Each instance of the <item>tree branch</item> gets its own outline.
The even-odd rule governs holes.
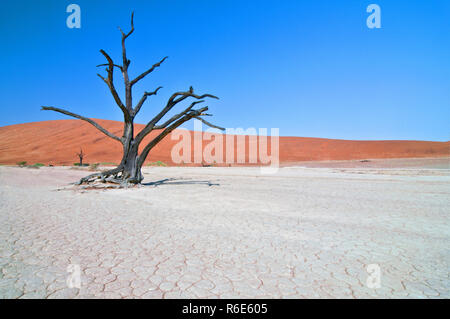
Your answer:
[[[168,104],[172,104],[175,105],[187,98],[189,97],[193,97],[197,99],[202,99],[208,97],[216,99],[220,99],[219,98],[213,95],[209,94],[198,95],[194,94],[194,91],[192,85],[187,92],[177,92],[172,95],[169,99],[169,100]],[[179,96],[181,96],[177,99],[175,98]]]
[[[164,123],[163,124],[154,126],[154,129],[161,129],[165,128],[173,122],[177,120],[190,111],[196,104],[203,103],[204,101],[205,100],[202,100],[191,103],[191,105],[182,112],[176,115],[175,115]],[[209,108],[205,107],[205,111],[206,110]]]
[[[125,106],[121,100],[114,86],[113,77],[114,65],[113,61],[109,55],[103,50],[99,51],[104,55],[108,62],[108,67],[106,70],[108,74],[108,78],[107,79],[102,76],[99,74],[97,74],[108,86],[114,99],[116,103],[120,108],[124,114],[125,118],[128,119],[130,118],[130,114]]]
[[[220,130],[225,131],[225,128],[220,127],[213,124],[198,116],[199,117],[195,117],[195,118],[200,120],[201,122],[210,127],[215,128]],[[202,115],[207,115],[205,114],[204,114]]]
[[[123,70],[123,69],[121,65],[119,65],[113,64],[113,66],[119,68],[122,72]],[[104,63],[106,64],[100,64],[95,67],[108,66],[109,66],[109,63]]]
[[[177,92],[172,95],[169,99],[164,109],[153,118],[137,135],[135,139],[136,143],[140,143],[144,137],[150,133],[154,128],[154,127],[161,119],[165,115],[177,104],[189,97],[192,97],[200,100],[207,97],[218,99],[218,97],[208,94],[198,95],[194,94],[193,88],[190,87],[189,91],[183,92]]]
[[[151,92],[145,92],[144,94],[136,106],[133,111],[133,116],[136,116],[138,112],[139,112],[141,108],[148,96],[155,95],[157,94],[158,90],[159,90],[163,87],[160,86],[155,90]]]
[[[131,115],[132,111],[132,97],[131,86],[129,79],[128,71],[128,67],[131,61],[127,58],[125,40],[133,33],[134,29],[134,12],[132,12],[131,17],[131,30],[126,34],[124,33],[120,27],[119,28],[119,29],[122,34],[122,41],[121,39],[122,47],[122,53],[123,63],[122,72],[124,80],[125,90],[125,94],[126,108],[130,113]]]
[[[120,27],[118,27],[121,33],[122,33],[122,37],[125,39],[133,33],[134,29],[134,12],[132,12],[131,17],[131,30],[126,34],[124,33]]]
[[[143,78],[150,73],[156,68],[160,66],[168,57],[167,56],[162,59],[162,60],[155,64],[149,69],[140,75],[130,82],[131,86],[132,86],[142,79]]]
[[[123,64],[125,70],[128,66],[130,62],[127,58],[126,56],[126,52],[125,41],[134,31],[134,21],[133,23],[134,17],[134,12],[132,12],[131,17],[131,30],[127,33],[125,34],[119,26],[119,29],[122,35],[122,48]]]
[[[146,146],[138,157],[138,164],[141,165],[143,164],[150,150],[166,136],[170,133],[175,129],[193,117],[189,116],[188,114],[165,129],[156,137],[146,145]]]
[[[47,106],[41,106],[42,110],[49,110],[61,113],[78,119],[83,120],[89,123],[106,135],[122,143],[122,139],[111,133],[94,121],[90,119],[71,112],[58,108]]]
[[[225,130],[224,128],[214,125],[203,119],[199,116],[206,115],[202,113],[209,108],[204,106],[203,108],[196,110],[191,110],[186,112],[187,109],[181,113],[173,117],[172,119],[176,118],[175,122],[166,127],[160,134],[147,144],[146,146],[138,157],[138,164],[142,165],[148,155],[149,151],[166,136],[181,125],[186,122],[193,118],[196,118],[200,120],[205,124],[211,127],[216,128],[221,130]],[[188,109],[192,108],[191,105]],[[179,116],[183,113],[184,115]],[[156,125],[154,128],[157,129]],[[163,128],[162,127],[157,128]]]

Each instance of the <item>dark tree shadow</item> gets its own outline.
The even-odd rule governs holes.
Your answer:
[[[171,178],[161,180],[152,182],[144,183],[142,183],[142,185],[147,186],[152,186],[156,187],[162,185],[200,185],[215,186],[219,186],[221,185],[217,183],[213,183],[209,181],[192,181],[179,179]]]

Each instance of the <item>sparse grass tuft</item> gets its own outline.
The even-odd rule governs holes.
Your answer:
[[[21,162],[17,162],[17,165],[21,167],[25,167],[27,163],[26,161],[19,161]]]
[[[34,169],[39,169],[41,167],[45,166],[44,164],[40,163],[36,163],[32,165],[29,165],[26,167]]]
[[[101,163],[100,164],[100,165],[109,166],[109,165],[113,166],[117,166],[119,164],[112,162],[103,162]]]
[[[148,166],[160,166],[164,167],[168,165],[167,164],[161,161],[155,161],[157,162],[149,163]]]
[[[91,164],[87,163],[84,163],[80,166],[80,163],[74,163],[74,166],[82,167],[87,167]]]
[[[94,171],[98,170],[99,165],[101,164],[99,163],[93,163],[95,164],[91,164],[89,167],[89,170]]]

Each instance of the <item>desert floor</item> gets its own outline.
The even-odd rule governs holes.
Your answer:
[[[281,298],[367,298],[376,297],[399,298],[450,298],[450,170],[445,168],[396,168],[370,167],[345,168],[341,167],[284,167],[273,175],[261,175],[259,168],[177,167],[144,168],[146,186],[137,189],[81,190],[68,185],[88,172],[61,167],[46,167],[35,169],[0,166],[0,298],[7,298],[178,298],[252,298],[256,297]],[[66,269],[70,264],[81,266],[81,289],[67,287],[66,280],[70,274]],[[368,264],[377,264],[381,269],[380,288],[368,288]]]

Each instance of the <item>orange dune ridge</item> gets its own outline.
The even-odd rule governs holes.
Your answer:
[[[84,121],[78,120],[57,120],[22,124],[0,127],[0,164],[15,164],[21,161],[25,161],[29,164],[40,163],[58,165],[72,165],[79,160],[76,153],[82,148],[86,156],[84,161],[88,163],[119,163],[121,159],[122,147],[120,143],[106,136]],[[374,159],[385,158],[407,158],[446,157],[450,156],[450,142],[412,141],[401,140],[397,141],[359,141],[318,138],[288,137],[280,137],[279,144],[279,154],[280,164],[284,164],[305,161],[342,160]],[[147,159],[147,163],[161,161],[169,165],[175,165],[171,157],[172,147],[180,141],[171,139],[170,134],[153,148]],[[123,127],[121,122],[106,120],[95,120],[101,125],[117,136],[121,136]],[[141,145],[142,147],[159,132],[151,133]],[[135,132],[140,131],[145,125],[135,124]],[[248,163],[249,146],[246,146],[246,163]],[[205,140],[202,144],[204,148],[211,140]],[[246,136],[246,145],[251,140]],[[234,145],[236,155],[237,139]],[[270,155],[270,139],[268,139],[269,149]]]

